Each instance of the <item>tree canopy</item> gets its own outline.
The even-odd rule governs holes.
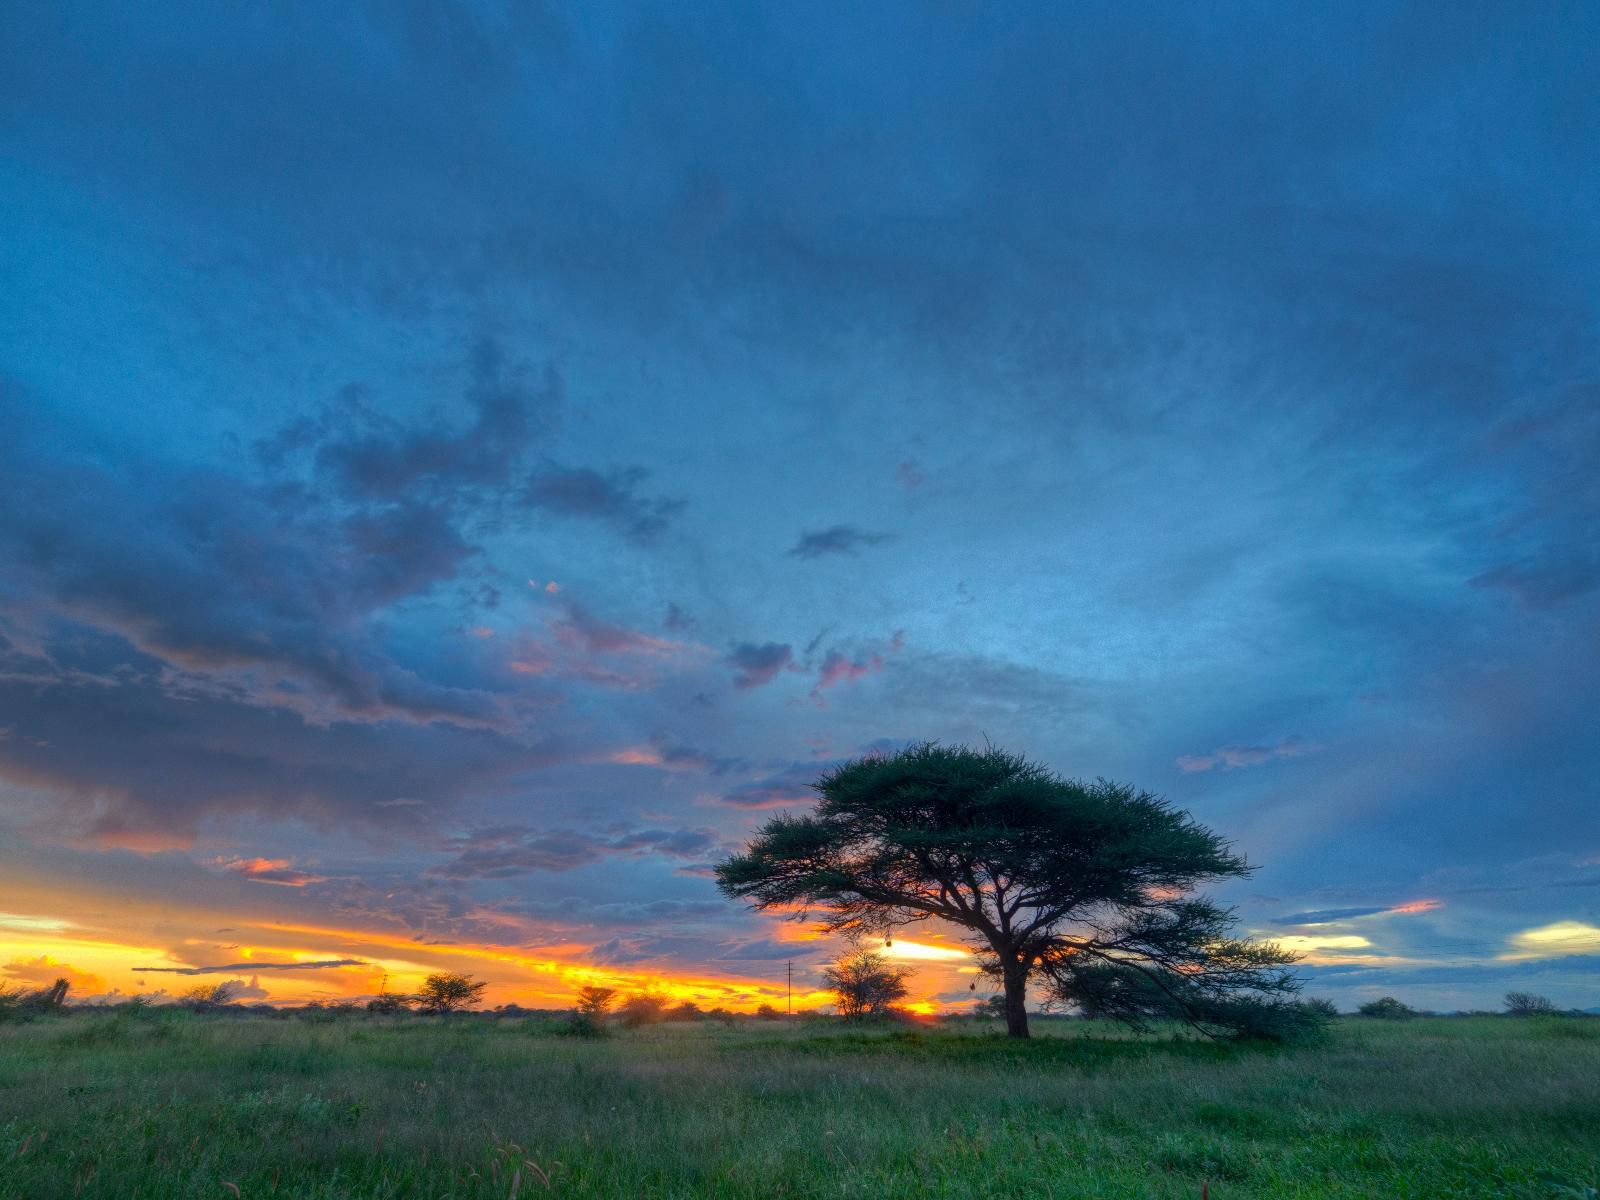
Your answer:
[[[1232,912],[1191,893],[1203,884],[1246,876],[1251,868],[1223,839],[1159,797],[1125,784],[1065,779],[1038,764],[998,749],[916,743],[895,754],[861,757],[826,772],[815,785],[820,801],[808,815],[777,814],[744,849],[716,869],[721,890],[760,909],[787,912],[848,935],[879,934],[931,919],[965,928],[986,968],[1003,983],[1009,1033],[1027,1037],[1026,990],[1029,978],[1043,974],[1052,998],[1106,1005],[1107,974],[1156,990],[1175,1013],[1205,1029],[1240,1028],[1238,1006],[1287,1004],[1297,984],[1284,968],[1294,957],[1273,946],[1231,938]],[[1130,1019],[1136,1005],[1109,1006]]]
[[[421,1011],[444,1015],[479,1004],[487,987],[487,982],[475,981],[470,975],[451,973],[428,975],[417,998]]]

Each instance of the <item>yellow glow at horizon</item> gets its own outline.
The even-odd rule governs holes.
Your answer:
[[[1522,952],[1499,956],[1504,959],[1548,957],[1600,953],[1600,927],[1575,920],[1566,920],[1520,932],[1512,936],[1511,943]]]
[[[1304,953],[1322,950],[1340,950],[1369,948],[1372,944],[1368,938],[1357,935],[1288,935],[1275,937],[1271,940],[1287,950],[1298,953]]]
[[[968,958],[969,951],[959,948],[932,945],[896,939],[880,951],[885,957],[897,961],[951,961]]]

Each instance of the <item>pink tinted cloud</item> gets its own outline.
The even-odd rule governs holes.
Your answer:
[[[217,865],[229,872],[240,875],[249,881],[284,886],[301,887],[326,881],[328,877],[313,874],[293,868],[289,859],[248,858],[236,857],[230,860],[217,860]]]

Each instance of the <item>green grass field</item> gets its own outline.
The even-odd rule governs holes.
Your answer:
[[[139,1018],[84,1014],[0,1027],[0,1197],[537,1197],[1199,1197],[1204,1183],[1215,1200],[1255,1197],[1573,1197],[1600,1186],[1600,1020],[1426,1019],[1395,1023],[1342,1019],[1324,1046],[1283,1049],[1128,1036],[1080,1022],[1046,1022],[1027,1044],[962,1027],[853,1032],[825,1023],[662,1024],[595,1041],[556,1035],[553,1020],[207,1017],[173,1011]]]

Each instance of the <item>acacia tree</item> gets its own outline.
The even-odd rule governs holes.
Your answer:
[[[821,800],[809,816],[775,815],[746,847],[716,868],[720,890],[761,910],[787,911],[802,920],[819,911],[827,929],[854,935],[887,934],[896,928],[934,918],[965,928],[988,970],[1003,984],[1008,1033],[1027,1037],[1026,990],[1030,977],[1044,971],[1056,999],[1070,999],[1091,964],[1133,974],[1171,997],[1177,1013],[1188,1015],[1206,1001],[1215,1025],[1229,1025],[1223,1001],[1281,1003],[1297,984],[1282,967],[1295,958],[1276,947],[1229,938],[1232,912],[1188,893],[1208,882],[1246,876],[1251,869],[1219,836],[1151,793],[1103,780],[1088,783],[1060,778],[1045,767],[992,747],[981,750],[918,742],[895,754],[854,759],[826,773],[813,785]]]
[[[613,988],[591,985],[580,989],[576,1008],[579,1013],[596,1020],[604,1018],[609,1012],[616,998],[617,991]]]
[[[421,1012],[446,1015],[461,1009],[472,1007],[480,1003],[487,986],[486,982],[476,981],[469,975],[453,973],[442,973],[427,976],[417,999]]]
[[[910,972],[892,967],[884,955],[857,947],[845,954],[821,973],[825,983],[837,996],[840,1016],[852,1018],[887,1014],[897,1001],[904,999],[908,992],[905,980]]]

